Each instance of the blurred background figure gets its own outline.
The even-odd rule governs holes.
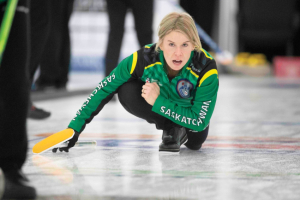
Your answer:
[[[51,19],[49,36],[47,41],[45,47],[40,64],[40,74],[35,84],[35,91],[42,91],[49,87],[56,89],[66,89],[66,85],[68,81],[69,66],[70,64],[71,49],[69,27],[69,22],[73,9],[74,0],[51,0],[50,6],[51,14]]]
[[[12,23],[11,29],[4,52],[2,60],[0,64],[0,198],[7,199],[34,199],[36,196],[36,192],[34,188],[28,185],[29,181],[21,171],[23,165],[26,159],[28,143],[27,136],[26,121],[29,96],[28,60],[30,51],[29,44],[29,0],[19,0]],[[0,17],[1,23],[6,9],[6,1],[0,1],[1,12]]]
[[[31,52],[30,50],[29,69],[29,73],[30,87],[33,83],[34,76],[40,64],[47,40],[48,40],[51,26],[51,19],[52,21],[51,14],[52,14],[51,3],[53,0],[42,1],[38,0],[31,0],[30,7],[30,46]],[[44,119],[50,117],[50,112],[44,110],[37,107],[33,105],[32,101],[30,99],[28,106],[28,118],[35,119]]]
[[[210,1],[204,0],[199,0],[195,1],[187,0],[180,0],[180,6],[188,13],[192,16],[197,24],[211,37],[212,37],[213,33],[213,28],[215,21],[215,11],[217,4],[217,0],[208,0]],[[206,50],[210,50],[210,48],[200,37],[202,45],[202,47]]]
[[[297,20],[299,20],[299,16],[297,16],[297,8],[296,6],[297,0],[290,0],[286,1],[276,0],[253,0],[249,1],[245,0],[238,0],[238,13],[237,17],[239,41],[239,51],[241,52],[260,53],[265,54],[268,60],[272,62],[273,58],[278,55],[287,56],[291,56],[295,54],[293,47],[293,43],[298,40],[296,36],[297,26]],[[295,46],[299,46],[299,44]]]
[[[297,1],[297,24],[296,24],[297,26],[297,30],[295,36],[295,40],[293,44],[294,44],[293,49],[294,47],[295,56],[300,56],[300,1]]]
[[[34,77],[39,65],[40,67],[40,75],[37,81],[36,81],[34,90],[38,91],[42,91],[49,87],[56,89],[66,89],[68,78],[71,51],[70,42],[69,26],[68,25],[73,8],[74,0],[47,0],[49,1],[32,0],[30,17],[31,23],[31,30],[30,34],[31,40],[31,47],[30,66],[29,64],[31,86],[34,82]],[[32,101],[30,101],[29,106],[28,118],[37,119],[44,119],[49,117],[51,113],[33,105]]]
[[[135,27],[138,40],[140,47],[152,43],[152,38],[153,32],[152,28],[153,24],[153,14],[154,0],[140,1],[142,0],[107,0],[107,9],[109,20],[109,27],[108,40],[106,52],[105,57],[105,76],[108,76],[112,70],[116,67],[119,62],[120,53],[124,31],[125,17],[128,10],[132,12],[134,17]]]

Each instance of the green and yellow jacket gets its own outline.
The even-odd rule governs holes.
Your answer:
[[[167,75],[166,63],[164,59],[163,50],[158,53],[155,50],[156,43],[144,47],[126,58],[105,78],[98,85],[83,104],[81,108],[77,111],[76,116],[73,118],[68,127],[73,129],[78,132],[82,132],[86,124],[90,122],[96,114],[98,114],[103,107],[107,102],[106,98],[110,95],[116,92],[121,85],[128,81],[139,79],[145,82],[157,82],[160,88],[160,93],[151,110],[161,115],[184,127],[197,131],[202,131],[207,127],[213,113],[216,102],[219,85],[218,74],[216,63],[212,56],[203,49],[200,53],[196,51],[191,52],[190,58],[186,64],[177,75],[170,81]]]

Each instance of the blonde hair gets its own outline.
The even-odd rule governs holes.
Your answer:
[[[159,26],[158,34],[159,40],[157,43],[155,51],[156,49],[157,53],[160,49],[159,48],[161,45],[165,36],[171,32],[174,31],[178,31],[186,35],[195,47],[195,50],[199,52],[201,51],[202,47],[200,40],[195,23],[193,19],[190,15],[186,13],[182,13],[172,12],[163,18]]]

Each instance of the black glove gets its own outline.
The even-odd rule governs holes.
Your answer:
[[[73,147],[74,147],[74,146],[78,140],[78,138],[80,134],[76,131],[74,130],[75,133],[72,138],[67,141],[63,143],[65,147],[61,147],[53,148],[52,151],[54,153],[56,153],[59,148],[60,153],[61,152],[66,151],[64,152],[69,152],[69,149]],[[66,145],[68,146],[65,146]]]

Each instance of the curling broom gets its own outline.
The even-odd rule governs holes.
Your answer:
[[[67,147],[68,143],[64,143],[73,137],[75,133],[73,129],[68,128],[54,134],[42,140],[33,146],[32,151],[35,154],[40,154],[47,151],[52,149],[53,150],[54,148]],[[94,140],[90,140],[92,141],[77,141],[74,146],[74,147],[71,148],[78,147],[82,147],[93,146],[97,146],[97,142]]]
[[[8,0],[7,3],[6,8],[3,19],[1,24],[0,33],[0,63],[1,65],[2,58],[6,45],[10,31],[14,16],[18,0]]]

